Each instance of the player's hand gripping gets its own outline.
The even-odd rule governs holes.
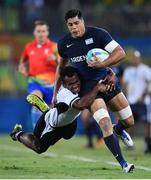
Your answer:
[[[102,61],[102,59],[95,56],[97,55],[93,54],[94,58],[94,60],[92,61],[87,62],[89,67],[96,68],[102,68],[106,67],[105,61]]]
[[[98,89],[101,93],[107,93],[106,85],[103,83],[103,80],[100,80],[97,85]]]
[[[111,91],[115,89],[116,77],[116,76],[112,69],[110,68],[109,67],[109,72],[108,73],[102,82],[106,85],[106,89],[107,91]]]

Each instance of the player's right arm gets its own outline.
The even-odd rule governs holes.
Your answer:
[[[25,63],[22,57],[21,57],[18,67],[18,71],[25,76],[28,76],[28,71]]]
[[[65,67],[65,66],[67,62],[66,60],[65,60],[61,57],[59,57],[58,62],[56,69],[55,78],[54,88],[52,100],[52,105],[54,106],[56,103],[56,97],[59,89],[61,85],[61,83],[60,72],[61,68]]]
[[[26,62],[28,61],[28,55],[27,51],[28,53],[27,48],[27,44],[23,51],[20,59],[18,67],[18,71],[25,76],[28,76],[28,71]]]
[[[88,93],[79,99],[77,99],[77,100],[73,102],[72,107],[77,108],[75,109],[83,110],[89,108],[91,104],[92,104],[96,97],[96,96],[98,93],[99,92],[105,93],[106,91],[106,85],[104,84],[100,81],[101,82],[98,82],[96,86]]]

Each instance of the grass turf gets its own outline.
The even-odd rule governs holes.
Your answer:
[[[18,142],[14,142],[10,139],[8,135],[0,135],[0,178],[3,179],[80,179],[78,178],[85,179],[151,179],[151,154],[145,155],[143,153],[143,148],[144,144],[142,139],[135,139],[135,149],[130,151],[131,150],[126,150],[124,145],[122,143],[121,145],[123,153],[126,158],[130,163],[134,163],[136,167],[134,173],[125,174],[115,160],[111,154],[104,145],[99,149],[86,149],[82,147],[86,143],[86,139],[83,137],[75,137],[68,141],[62,140],[49,149],[46,153],[39,155],[32,151],[28,149],[22,144]]]

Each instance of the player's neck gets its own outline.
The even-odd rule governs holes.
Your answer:
[[[42,45],[48,40],[38,40],[40,41],[36,41],[37,45]]]

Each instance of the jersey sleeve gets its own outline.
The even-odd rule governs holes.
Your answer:
[[[97,34],[99,41],[100,39],[101,47],[102,45],[104,49],[110,53],[112,53],[115,48],[119,45],[107,31],[103,29],[99,29],[98,27],[98,31]]]
[[[112,41],[113,39],[109,33],[105,30],[100,28],[97,28],[97,32],[96,32],[99,39],[97,40],[100,40],[102,45],[105,47],[108,43]]]
[[[64,47],[61,41],[59,41],[57,46],[58,48],[57,47],[59,55],[64,59],[66,59],[66,56],[64,52],[65,52],[63,47]]]
[[[63,103],[67,104],[67,105],[72,107],[73,102],[77,100],[78,98],[79,100],[79,98],[78,94],[74,94],[70,91],[67,89],[62,87],[61,90],[60,89],[57,95],[57,103],[63,102]]]

